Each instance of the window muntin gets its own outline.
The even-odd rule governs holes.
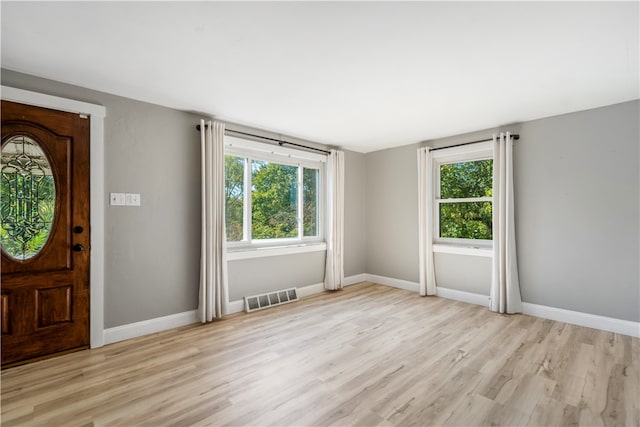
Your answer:
[[[449,159],[441,159],[437,161],[435,171],[436,175],[435,226],[436,241],[444,243],[465,243],[485,245],[490,245],[492,240],[492,197],[493,159],[485,153],[484,157],[476,155],[472,157],[457,156]]]
[[[295,159],[288,155],[280,155],[264,150],[253,150],[241,147],[226,145],[225,156],[226,227],[228,248],[237,248],[259,246],[273,246],[322,241],[322,218],[323,188],[321,184],[324,171],[324,162],[305,159]],[[236,142],[236,138],[228,138]]]

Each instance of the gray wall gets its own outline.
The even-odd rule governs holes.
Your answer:
[[[280,256],[274,256],[241,260],[232,260],[228,262],[229,288],[230,301],[242,300],[246,296],[293,287],[302,287],[322,283],[324,278],[325,256],[325,251],[314,252]]]
[[[640,165],[639,102],[635,101],[602,108],[523,123],[519,132],[524,139],[519,141],[514,162],[515,173],[518,248],[522,295],[527,302],[634,321],[640,321],[639,235],[640,207]]]
[[[521,134],[514,150],[515,209],[518,258],[522,296],[525,302],[640,322],[640,278],[638,266],[640,255],[639,100],[606,107],[537,120],[511,126],[425,142],[424,145],[439,146],[483,138],[499,130],[508,130]],[[416,145],[367,153],[367,273],[418,282],[416,179]],[[436,280],[440,286],[488,295],[491,271],[491,259],[449,254],[435,254]]]
[[[195,126],[203,116],[179,111],[2,69],[1,80],[4,85],[106,106],[105,131],[105,236],[105,328],[112,327],[196,309],[198,296],[200,244],[200,163],[199,136]],[[233,261],[229,262],[229,284],[231,301],[246,295],[294,286],[303,286],[323,282],[325,252]],[[356,206],[364,197],[364,154],[346,152],[345,190],[349,212],[345,220],[345,270],[350,274],[364,273],[364,208]],[[109,192],[135,192],[141,194],[142,204],[140,208],[107,206]],[[253,129],[234,125],[236,129],[251,131]]]
[[[230,301],[240,300],[245,296],[292,287],[300,287],[322,283],[324,278],[325,252],[314,252],[293,255],[265,257],[245,260],[231,260],[228,264]],[[344,269],[346,277],[359,274],[365,273],[366,242],[365,223],[365,154],[345,150],[345,228]]]
[[[527,302],[640,322],[640,295],[638,261],[640,257],[639,101],[633,102],[533,121],[502,128],[522,135],[515,148],[516,215],[520,276],[523,299]],[[105,124],[105,187],[107,192],[141,192],[141,208],[106,207],[105,216],[105,324],[106,328],[196,309],[198,290],[200,198],[198,133],[193,129],[200,116],[4,70],[1,84],[103,105],[108,109]],[[345,276],[367,273],[418,282],[418,269],[416,144],[365,154],[345,152]],[[248,294],[322,282],[324,253],[311,253],[229,262],[231,301]],[[437,280],[441,286],[488,295],[490,271],[490,259],[446,254],[435,254]],[[497,130],[493,129],[421,143],[435,146],[481,138]]]
[[[200,194],[199,135],[194,127],[201,117],[195,115],[86,89],[21,74],[2,69],[2,84],[10,86],[102,105],[106,107],[105,128],[105,192],[134,192],[142,194],[140,208],[108,206],[108,194],[105,194],[105,282],[104,308],[106,328],[191,310],[197,307],[199,273]]]
[[[434,268],[437,273],[436,281],[438,286],[478,294],[489,295],[492,265],[492,258],[477,256],[473,256],[454,254],[434,253]]]
[[[416,150],[419,145],[410,145],[397,148],[368,153],[366,157],[366,230],[367,238],[366,273],[416,282],[419,280],[418,249],[418,228],[417,217],[418,213],[417,194],[417,163]]]
[[[345,150],[345,216],[344,269],[345,277],[366,273],[366,179],[366,158],[365,154]]]

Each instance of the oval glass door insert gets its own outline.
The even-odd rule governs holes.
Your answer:
[[[1,153],[0,202],[0,244],[4,253],[14,259],[23,261],[34,257],[43,249],[49,237],[56,209],[56,189],[51,164],[39,143],[29,136],[21,135],[10,138],[2,147]]]

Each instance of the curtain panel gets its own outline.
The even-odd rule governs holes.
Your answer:
[[[326,258],[324,286],[326,290],[335,290],[343,288],[344,276],[343,259],[344,245],[344,152],[337,150],[331,150],[327,157],[326,167],[327,197],[326,222],[326,243],[327,247]]]
[[[201,264],[198,315],[200,322],[211,322],[216,318],[220,318],[227,310],[228,289],[227,278],[226,251],[225,202],[224,142],[225,125],[223,123],[200,120],[201,136],[202,223],[201,246]]]
[[[519,283],[517,263],[514,210],[513,157],[513,139],[509,132],[498,135],[493,135],[493,149],[494,153],[493,172],[493,261],[490,297],[490,311],[502,313],[522,313],[522,304]]]
[[[434,211],[434,197],[433,166],[432,155],[428,147],[418,149],[417,153],[418,169],[418,197],[419,237],[419,266],[420,274],[419,291],[421,296],[436,295],[437,290],[436,285],[433,253],[434,225],[433,215]]]

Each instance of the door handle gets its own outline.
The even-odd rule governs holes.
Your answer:
[[[81,252],[85,249],[83,245],[79,244],[75,244],[73,247],[73,250],[76,252]]]

